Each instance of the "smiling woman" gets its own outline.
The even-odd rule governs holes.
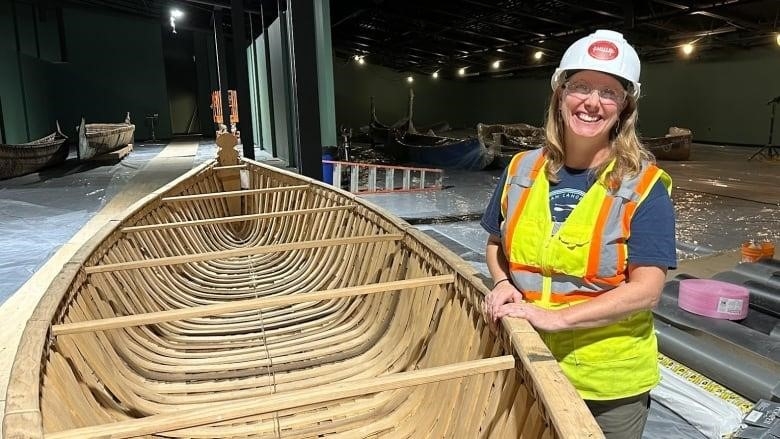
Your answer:
[[[495,283],[483,306],[493,323],[505,317],[525,318],[540,334],[567,376],[584,399],[608,438],[641,438],[649,406],[649,391],[658,383],[657,348],[651,309],[659,299],[667,268],[676,267],[674,215],[670,197],[671,177],[654,165],[652,156],[643,148],[635,132],[640,66],[637,54],[618,32],[600,30],[574,43],[566,51],[551,80],[552,91],[545,129],[546,142],[543,148],[519,154],[512,159],[485,212],[481,225],[490,233],[486,249],[487,264]]]

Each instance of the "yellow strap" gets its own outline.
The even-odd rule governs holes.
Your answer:
[[[552,290],[552,280],[551,276],[547,275],[543,275],[542,280],[543,280],[542,285],[542,292],[540,301],[542,306],[545,308],[549,308],[552,304],[551,298]]]

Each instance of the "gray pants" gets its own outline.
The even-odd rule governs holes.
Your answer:
[[[607,439],[641,439],[644,428],[649,412],[650,399],[648,392],[636,396],[614,400],[605,401],[585,400],[587,405],[605,435]]]

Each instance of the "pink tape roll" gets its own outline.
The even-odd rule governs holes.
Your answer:
[[[687,279],[679,281],[679,295],[678,304],[680,308],[695,314],[720,319],[739,320],[747,317],[749,302],[749,291],[744,287],[725,282],[708,279]]]

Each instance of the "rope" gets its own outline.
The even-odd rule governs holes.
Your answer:
[[[269,384],[274,394],[277,393],[277,389],[275,373],[273,367],[273,361],[268,348],[268,342],[263,317],[262,308],[257,309],[261,333],[261,338],[268,362],[267,368],[268,370]],[[255,271],[252,262],[252,257],[248,256],[249,269],[252,281],[252,285],[255,292],[255,298],[258,299],[258,280],[255,275]],[[275,411],[273,415],[275,434],[277,439],[281,439],[281,428],[279,420],[278,411]]]

